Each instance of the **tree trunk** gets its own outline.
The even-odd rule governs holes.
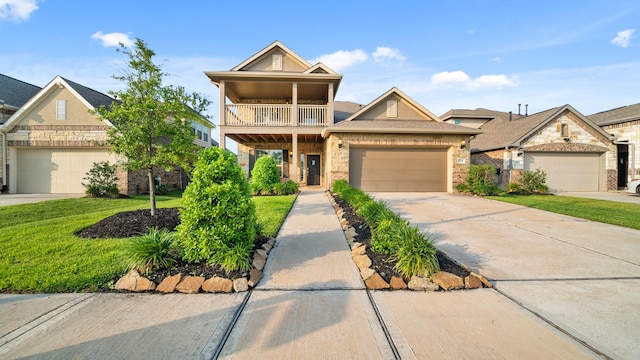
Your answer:
[[[151,215],[152,217],[156,215],[156,211],[155,190],[155,186],[153,176],[153,168],[149,166],[148,170],[149,192],[150,199]]]

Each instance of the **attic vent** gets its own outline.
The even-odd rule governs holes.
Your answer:
[[[281,55],[273,55],[272,60],[272,64],[273,70],[283,70],[283,56]]]
[[[391,117],[396,118],[398,117],[398,104],[397,100],[390,100],[388,101],[387,102],[387,107],[386,114],[387,112],[387,117]]]

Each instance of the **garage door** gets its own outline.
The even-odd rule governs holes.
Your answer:
[[[366,191],[392,192],[403,191],[412,192],[437,191],[447,191],[447,149],[371,148],[352,148],[350,149],[349,166],[349,180],[351,185]]]
[[[525,170],[530,170],[541,169],[547,173],[547,184],[550,191],[599,191],[600,167],[600,153],[543,153],[531,152],[524,155]]]
[[[17,149],[17,193],[84,193],[85,189],[81,183],[94,162],[106,161],[115,162],[115,156],[110,154],[106,150],[86,149],[64,150],[52,149]]]

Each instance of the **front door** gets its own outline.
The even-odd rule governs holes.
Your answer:
[[[307,185],[311,186],[314,185],[320,185],[320,155],[307,155]]]
[[[629,144],[617,144],[618,160],[618,189],[624,189],[627,185],[627,180],[628,172],[627,174],[629,155]]]

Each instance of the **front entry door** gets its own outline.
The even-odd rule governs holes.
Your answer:
[[[314,185],[320,185],[320,155],[307,155],[307,185],[311,186]]]

